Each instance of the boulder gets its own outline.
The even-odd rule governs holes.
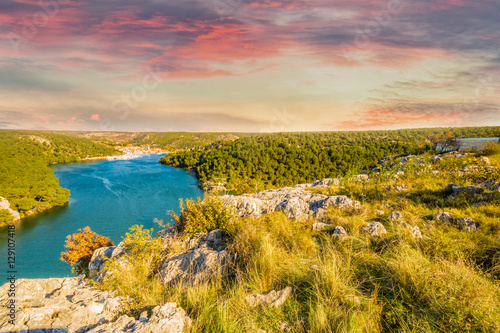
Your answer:
[[[459,219],[459,226],[461,230],[465,230],[468,232],[475,232],[477,229],[475,220],[469,217],[464,217]]]
[[[375,221],[370,223],[361,229],[362,232],[367,233],[374,237],[377,236],[379,237],[387,233],[387,232],[383,224],[377,221]]]
[[[317,222],[313,224],[312,229],[316,231],[326,230],[330,231],[333,230],[333,226],[329,224],[318,222]]]
[[[125,249],[125,245],[122,241],[118,246],[105,247],[95,250],[91,259],[88,266],[89,270],[89,275],[96,281],[101,282],[106,273],[104,272],[105,264],[109,259],[114,258],[118,258],[124,255],[128,251]]]
[[[367,181],[369,180],[369,176],[366,174],[357,174],[359,175],[355,175],[350,178],[351,181],[362,182]]]
[[[279,292],[274,290],[266,294],[249,295],[245,297],[246,302],[248,303],[250,307],[266,306],[279,307],[285,303],[290,296],[292,292],[292,287],[287,287]]]
[[[417,239],[422,239],[423,237],[423,235],[420,230],[418,226],[413,226],[415,227],[410,227],[410,233]]]
[[[389,220],[394,222],[401,221],[403,220],[403,216],[402,213],[398,212],[399,211],[395,211],[391,213],[388,218]]]
[[[453,222],[454,214],[447,212],[437,212],[432,215],[432,218],[433,220],[447,223],[451,223]]]
[[[445,191],[451,195],[456,195],[461,193],[480,194],[484,192],[484,188],[477,186],[471,186],[461,187],[455,184],[450,184],[446,187]]]
[[[340,178],[334,178],[336,179],[328,178],[324,178],[326,179],[319,180],[313,183],[312,186],[313,187],[326,187],[334,185],[339,185],[342,179]]]
[[[346,237],[347,237],[347,233],[345,229],[341,226],[336,226],[333,232],[333,236],[332,237],[336,239],[342,239]]]
[[[220,250],[223,239],[223,233],[219,230],[215,230],[208,234],[197,234],[194,238],[187,241],[187,252],[172,255],[165,260],[156,276],[156,278],[166,285],[177,283],[179,282],[187,286],[194,286],[209,282],[214,277],[218,275],[227,273],[230,264],[232,259],[227,250]]]
[[[323,201],[321,208],[326,209],[330,207],[332,207],[337,208],[342,210],[359,209],[362,205],[357,201],[351,199],[346,196],[332,196],[327,198],[327,199]]]
[[[475,186],[482,188],[492,191],[500,192],[500,180],[488,180],[477,185]]]
[[[108,332],[119,332],[142,333],[160,332],[167,333],[183,333],[187,327],[191,326],[192,320],[188,317],[183,309],[178,307],[176,303],[167,303],[163,306],[154,308],[151,318],[147,319],[147,314],[142,314],[139,320],[124,315],[119,317],[116,321],[95,327],[87,332],[95,333]]]
[[[259,199],[246,196],[238,196],[224,195],[226,196],[221,196],[221,200],[225,203],[226,206],[234,205],[238,214],[242,217],[258,216],[262,214],[263,202]]]

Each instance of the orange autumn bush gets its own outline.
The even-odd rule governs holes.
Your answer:
[[[109,237],[102,236],[92,231],[90,227],[86,227],[78,230],[79,232],[67,236],[65,247],[69,251],[61,253],[61,260],[68,263],[73,266],[72,271],[73,273],[82,274],[88,274],[88,266],[93,254],[95,250],[103,247],[114,246],[113,242],[111,242]]]

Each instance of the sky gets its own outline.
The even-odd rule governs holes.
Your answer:
[[[457,126],[500,126],[500,1],[428,0],[153,0],[1,0],[0,5],[0,129],[154,131],[223,131],[238,132],[325,131]]]

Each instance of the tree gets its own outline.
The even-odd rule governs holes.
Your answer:
[[[73,266],[72,271],[74,274],[75,270],[77,274],[88,274],[88,266],[95,250],[103,247],[107,247],[115,245],[110,240],[110,238],[98,234],[92,231],[88,226],[83,229],[78,229],[79,232],[72,235],[67,236],[65,247],[69,251],[61,253],[61,260],[68,263]]]

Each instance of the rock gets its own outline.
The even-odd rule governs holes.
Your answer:
[[[484,192],[484,188],[476,186],[473,186],[461,187],[455,184],[450,184],[446,187],[445,191],[451,194],[451,196],[461,193],[463,193],[480,194]]]
[[[227,183],[221,182],[206,182],[199,185],[199,186],[203,191],[212,192],[223,192],[227,191],[226,184]]]
[[[341,226],[336,226],[334,230],[333,235],[332,237],[338,239],[342,239],[346,237],[347,237],[347,233],[345,229]]]
[[[481,183],[475,186],[489,190],[494,191],[500,192],[500,181],[498,180],[488,180],[486,181]]]
[[[105,275],[106,277],[106,272],[104,272],[105,264],[109,259],[114,258],[118,258],[122,256],[127,252],[125,248],[125,244],[122,242],[117,246],[105,247],[95,250],[91,259],[88,266],[89,270],[89,276],[97,282],[102,282]]]
[[[228,195],[220,197],[227,207],[232,204],[236,209],[239,215],[242,217],[258,216],[262,214],[262,209],[263,203],[260,199],[243,196],[233,196]]]
[[[312,227],[314,231],[329,230],[333,230],[333,226],[329,224],[319,222],[315,222]]]
[[[3,326],[8,331],[22,331],[42,329],[65,329],[65,332],[87,331],[87,329],[110,321],[117,316],[122,309],[122,299],[110,293],[93,289],[85,281],[84,275],[72,278],[34,279],[24,279],[18,280],[16,293],[17,309],[15,325]],[[5,305],[8,301],[8,292],[10,285],[5,283],[0,289],[0,303]],[[0,307],[0,318],[7,318],[8,308]]]
[[[396,192],[400,192],[408,190],[407,186],[406,184],[402,184],[400,185],[396,185],[394,188]]]
[[[384,214],[386,213],[382,210],[375,210],[375,213],[380,216],[386,215]]]
[[[187,245],[188,251],[183,253],[173,255],[165,260],[156,276],[156,278],[166,285],[180,282],[184,285],[189,286],[194,286],[209,282],[215,276],[219,274],[224,274],[228,271],[228,267],[232,260],[227,250],[218,250],[222,242],[222,231],[216,230],[208,234],[198,234],[192,239],[187,241]]]
[[[325,179],[319,180],[313,183],[312,186],[313,187],[327,187],[333,185],[339,185],[342,179],[340,178],[331,179],[333,178],[327,178]]]
[[[0,197],[0,210],[8,210],[13,217],[13,221],[17,221],[21,219],[20,213],[13,209],[12,210],[10,203],[6,198]]]
[[[235,208],[239,216],[246,217],[255,217],[264,214],[279,211],[283,211],[289,218],[296,218],[310,216],[321,217],[327,207],[334,207],[340,209],[347,209],[360,208],[361,204],[357,201],[352,200],[345,196],[335,196],[331,197],[321,194],[308,192],[304,187],[286,187],[281,189],[262,191],[251,196],[247,195],[237,196],[222,196],[221,198],[226,206]]]
[[[459,225],[460,229],[465,230],[468,232],[475,232],[477,229],[476,225],[475,220],[469,217],[464,217],[459,219]]]
[[[385,228],[382,223],[376,221],[370,223],[366,226],[361,229],[362,232],[370,234],[372,236],[381,236],[387,233],[387,232]]]
[[[413,226],[415,227],[410,227],[410,232],[414,237],[418,239],[422,239],[423,237],[423,235],[420,230],[418,226]]]
[[[192,320],[188,317],[183,309],[177,307],[177,303],[166,303],[163,307],[154,307],[153,313],[150,319],[141,315],[141,317],[138,321],[125,315],[121,316],[114,322],[98,326],[85,332],[99,333],[104,332],[116,332],[145,333],[159,332],[166,333],[183,333],[187,327],[191,326]]]
[[[246,302],[248,303],[250,307],[266,306],[279,307],[285,303],[290,296],[292,291],[292,287],[287,287],[279,292],[274,290],[266,294],[249,295],[245,297]]]
[[[310,205],[301,198],[294,197],[285,201],[278,205],[277,210],[285,213],[287,217],[293,219],[301,217],[306,216],[310,213]]]
[[[331,207],[337,208],[342,210],[359,209],[362,205],[357,201],[351,199],[346,196],[332,196],[327,198],[327,199],[323,201],[321,208],[325,209]]]
[[[402,213],[398,212],[399,211],[395,211],[391,213],[388,218],[389,220],[394,222],[398,221],[402,221],[403,220],[403,216]]]
[[[367,181],[369,180],[369,176],[366,174],[360,174],[353,176],[349,179],[352,181],[355,181],[360,182]]]
[[[432,215],[432,219],[438,221],[447,223],[451,223],[453,222],[454,214],[447,212],[437,212]]]

